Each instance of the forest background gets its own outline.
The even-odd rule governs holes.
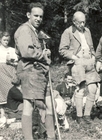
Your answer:
[[[14,41],[14,34],[16,30],[22,23],[26,22],[27,19],[26,14],[26,9],[28,4],[32,2],[41,2],[45,7],[45,12],[42,27],[43,31],[48,34],[51,38],[49,45],[50,47],[52,60],[51,75],[53,80],[53,88],[55,88],[57,84],[61,81],[67,69],[67,65],[63,63],[62,59],[59,55],[58,51],[60,39],[62,34],[64,30],[72,24],[72,17],[74,12],[78,10],[79,10],[85,13],[87,18],[86,26],[91,30],[94,46],[95,50],[96,50],[99,40],[102,35],[102,0],[0,0],[0,30],[6,30],[10,32],[11,36],[11,40],[10,44],[13,48],[15,46]],[[75,112],[70,109],[69,108],[68,116],[68,120],[70,125],[70,129],[68,133],[62,133],[61,131],[61,136],[63,140],[93,140],[102,140],[102,121],[96,117],[95,118],[93,122],[92,127],[91,129],[86,129],[84,130],[83,128],[79,130],[77,125],[73,119],[72,118],[72,117]],[[22,133],[22,130],[17,128],[17,123],[19,124],[19,122],[16,122],[12,127],[5,127],[5,129],[0,129],[0,136],[3,136],[3,140],[24,140]],[[102,111],[101,113],[99,112],[102,117]]]
[[[13,40],[14,33],[18,27],[19,26],[27,20],[26,15],[26,9],[28,4],[32,2],[41,2],[45,7],[45,12],[42,26],[44,31],[51,37],[50,46],[49,44],[52,54],[52,61],[55,65],[55,63],[59,63],[63,60],[62,59],[59,55],[58,50],[61,34],[62,34],[64,30],[72,24],[72,16],[75,11],[79,10],[85,13],[87,18],[86,26],[91,30],[94,46],[95,50],[96,50],[99,40],[102,34],[102,0],[0,0],[0,30],[6,30],[10,32],[12,38],[11,39],[11,46],[15,47],[14,46],[14,38]]]

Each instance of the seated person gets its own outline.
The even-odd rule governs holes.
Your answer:
[[[22,105],[23,101],[22,98],[22,94],[20,90],[21,90],[20,87],[20,80],[16,83],[12,83],[14,86],[9,90],[7,98],[7,104],[4,106],[7,108],[3,109],[1,107],[0,112],[0,128],[6,127],[5,126],[6,124],[10,124],[10,123],[15,121],[16,119],[21,118],[21,114],[20,110],[22,110]],[[6,115],[7,112],[8,118]],[[13,119],[10,119],[11,118]]]
[[[55,109],[57,114],[58,120],[59,125],[62,130],[63,128],[64,133],[65,132],[69,130],[69,124],[67,118],[65,114],[66,112],[67,106],[63,98],[62,98],[57,90],[53,90],[53,91],[52,95],[53,94]],[[43,115],[41,117],[43,118],[43,122],[46,122],[44,120],[46,117],[47,106],[46,109],[40,109],[40,112],[42,113],[39,113]],[[49,108],[52,108],[50,109],[54,110],[53,107],[52,102],[52,98],[50,101]],[[47,88],[48,86],[47,94],[50,94],[49,85],[48,83],[48,85]],[[56,126],[56,123],[55,124]]]
[[[12,80],[12,86],[9,91],[8,93],[7,100],[7,105],[6,103],[7,111],[6,112],[8,116],[8,118],[16,118],[17,120],[21,120],[22,111],[23,107],[23,98],[21,88],[21,83],[20,78],[19,80],[16,74],[15,74]]]
[[[22,96],[20,82],[21,84],[20,80],[16,81],[17,82],[14,81],[12,82],[13,86],[9,91],[8,93],[7,100],[7,107],[15,112],[20,111],[18,110],[22,110],[23,98]]]
[[[23,97],[21,89],[21,82],[17,76],[16,74],[12,81],[13,86],[12,87],[9,91],[8,94],[7,99],[7,103],[6,107],[8,108],[7,110],[8,118],[16,118],[17,120],[21,120],[22,113],[23,109]],[[41,118],[39,114],[40,114],[38,109],[36,107],[35,110],[33,113],[33,129],[34,133],[36,133],[35,130],[36,132],[38,128],[39,133],[41,133],[45,132],[45,129],[42,123]],[[37,135],[36,137],[38,137]]]
[[[15,50],[14,48],[9,46],[9,43],[11,38],[9,32],[4,31],[0,31],[0,127],[6,123],[5,111],[4,109],[7,102],[7,95],[10,88],[12,87],[11,80],[14,74],[16,65],[17,65],[17,55],[15,54]],[[3,122],[2,124],[2,120],[4,120]]]
[[[13,86],[14,85],[9,91],[7,98],[7,108],[8,108],[14,112],[13,116],[14,118],[14,116],[17,117],[17,112],[22,111],[23,101],[23,99],[20,85],[21,81],[15,76],[12,82]],[[69,131],[69,125],[67,119],[65,115],[66,109],[67,108],[65,103],[62,97],[60,96],[58,91],[54,90],[54,95],[56,110],[58,116],[59,122],[62,128],[62,124],[63,126],[63,130],[67,131],[68,129]],[[39,113],[41,116],[41,122],[44,123],[44,121],[43,121],[45,118],[46,109],[44,109],[43,107],[39,109]],[[35,124],[35,120],[33,123]],[[35,116],[34,119],[36,119]],[[43,112],[43,116],[42,114]],[[20,117],[21,119],[21,116]]]
[[[69,104],[71,100],[69,99],[73,99],[72,98],[76,89],[76,85],[72,77],[69,73],[66,73],[64,77],[64,79],[62,83],[58,85],[57,85],[56,89],[60,94],[67,104],[68,102],[69,100]]]
[[[6,104],[7,102],[7,95],[9,90],[12,86],[11,82],[12,78],[13,77],[15,72],[15,68],[17,64],[18,58],[17,60],[17,55],[15,53],[15,49],[9,46],[10,39],[10,35],[9,33],[4,31],[5,32],[1,32],[0,30],[0,104]]]

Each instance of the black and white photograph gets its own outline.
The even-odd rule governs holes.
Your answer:
[[[0,0],[0,140],[102,140],[102,0]]]

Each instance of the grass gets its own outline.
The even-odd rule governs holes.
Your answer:
[[[61,136],[62,140],[102,140],[102,120],[101,120],[97,118],[94,119],[92,124],[91,128],[86,127],[82,128],[84,127],[79,127],[75,120],[72,119],[71,114],[69,109],[67,115],[67,116],[70,126],[70,128],[68,132],[63,132],[61,129]],[[3,136],[3,140],[24,140],[22,133],[22,129],[16,129],[16,128],[12,130],[12,129],[8,127],[4,127],[3,129],[0,129],[0,136]],[[54,90],[56,86],[59,82],[61,82],[62,79],[64,75],[67,71],[67,66],[63,64],[64,65],[60,65],[60,64],[58,65],[53,65],[51,68],[51,75],[53,82],[53,86]]]
[[[78,125],[75,121],[74,119],[73,121],[71,117],[68,117],[68,119],[70,126],[70,130],[67,132],[59,131],[61,132],[61,136],[62,140],[102,140],[102,121],[96,118],[94,120],[92,124],[91,128],[86,128],[88,127],[84,128],[82,126],[82,128],[78,126]],[[5,128],[0,130],[0,136],[3,136],[3,140],[24,140],[22,133],[22,129],[16,129],[12,130],[11,128],[6,128],[5,126]]]

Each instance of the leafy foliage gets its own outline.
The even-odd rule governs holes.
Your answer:
[[[34,0],[36,1],[30,0],[1,0],[0,5],[0,10],[2,6],[3,7],[5,14],[5,21],[4,19],[5,28],[4,26],[5,29],[10,31],[12,36],[12,46],[13,44],[13,35],[18,26],[25,22],[27,20],[26,15],[26,11],[27,5],[31,2],[41,2],[45,7],[45,13],[42,27],[45,32],[51,36],[50,47],[50,48],[52,52],[52,58],[53,62],[56,62],[60,58],[58,53],[58,49],[61,35],[65,28],[69,27],[72,23],[72,16],[75,11],[80,10],[84,12],[87,16],[87,25],[91,30],[94,43],[96,49],[98,42],[101,35],[102,17],[102,2],[99,0],[57,0]]]

